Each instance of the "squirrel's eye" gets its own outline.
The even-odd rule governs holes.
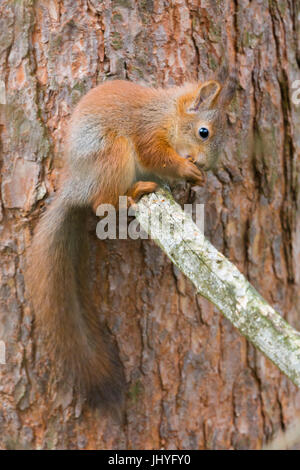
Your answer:
[[[205,127],[201,127],[198,132],[199,132],[199,136],[204,140],[206,140],[209,136],[209,130]]]

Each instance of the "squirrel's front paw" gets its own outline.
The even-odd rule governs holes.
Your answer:
[[[195,183],[199,185],[203,185],[204,184],[206,179],[205,176],[204,172],[201,171],[192,161],[188,160],[186,160],[182,171],[182,177],[186,180]]]

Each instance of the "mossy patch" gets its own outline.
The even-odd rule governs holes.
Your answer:
[[[143,387],[139,379],[134,384],[132,384],[128,393],[130,399],[135,403],[137,402],[141,395],[143,391]]]
[[[112,32],[114,33],[111,33],[111,46],[116,50],[122,49],[123,45],[123,41],[121,37],[120,33],[116,32]]]

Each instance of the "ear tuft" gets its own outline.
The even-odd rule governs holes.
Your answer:
[[[223,106],[227,106],[232,100],[237,88],[238,84],[237,73],[236,69],[233,69],[227,79],[222,91],[220,98],[222,105]]]
[[[209,80],[200,85],[197,91],[197,95],[190,108],[190,111],[195,112],[199,111],[201,109],[208,109],[214,106],[219,95],[221,90],[221,86],[219,82],[214,80]]]
[[[228,78],[229,74],[229,69],[228,65],[223,64],[218,70],[217,74],[215,78],[218,82],[219,81],[223,86]]]

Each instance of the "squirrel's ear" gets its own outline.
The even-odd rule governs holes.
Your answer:
[[[189,108],[189,112],[196,112],[202,109],[208,109],[212,108],[215,104],[219,96],[222,87],[221,87],[220,83],[214,80],[209,80],[200,85],[196,93],[196,96]]]

